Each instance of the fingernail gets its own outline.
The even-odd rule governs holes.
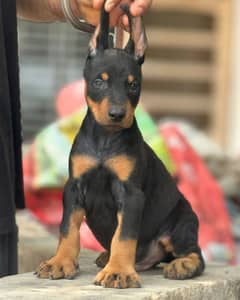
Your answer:
[[[143,8],[141,6],[133,5],[130,7],[130,13],[134,16],[139,16],[143,14]]]
[[[105,9],[108,13],[109,12],[115,7],[116,3],[113,1],[107,1],[105,5]]]

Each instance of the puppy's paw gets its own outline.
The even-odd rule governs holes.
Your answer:
[[[55,256],[49,260],[41,263],[36,270],[35,273],[39,278],[59,279],[63,278],[68,279],[73,279],[76,275],[78,273],[79,269],[78,263],[74,260],[69,258],[62,258],[60,259]]]
[[[140,288],[141,286],[140,280],[139,277],[135,271],[129,273],[127,272],[109,271],[104,269],[98,273],[95,279],[94,284],[102,286],[106,288],[117,288],[121,289],[128,288]]]
[[[182,280],[191,278],[197,276],[201,274],[204,268],[202,260],[200,259],[198,254],[194,253],[192,253],[185,257],[179,258],[178,258],[174,260],[170,263],[165,266],[163,270],[163,273],[166,278],[178,280]]]

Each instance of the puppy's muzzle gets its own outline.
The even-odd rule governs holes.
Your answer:
[[[110,108],[108,113],[110,120],[114,122],[118,122],[122,121],[126,114],[126,109],[123,107],[119,106],[115,106]]]

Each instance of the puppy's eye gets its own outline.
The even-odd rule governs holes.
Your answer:
[[[94,80],[93,84],[95,88],[100,89],[105,89],[107,86],[107,82],[99,78],[98,78]]]
[[[139,91],[140,85],[138,81],[134,80],[133,82],[129,83],[129,92],[132,93],[137,93]]]

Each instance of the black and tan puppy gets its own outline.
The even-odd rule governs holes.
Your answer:
[[[188,202],[178,190],[173,180],[159,159],[144,141],[138,128],[134,113],[139,100],[141,85],[141,65],[143,61],[145,36],[141,18],[130,18],[130,25],[131,31],[130,39],[125,49],[108,49],[109,17],[103,10],[101,18],[100,29],[95,34],[85,68],[84,74],[88,107],[88,111],[80,130],[75,139],[70,156],[69,177],[64,190],[64,213],[60,230],[61,234],[59,244],[56,255],[39,266],[36,272],[39,277],[56,279],[61,278],[72,278],[76,275],[78,268],[78,257],[80,249],[79,238],[79,228],[85,216],[88,224],[99,241],[107,251],[99,257],[96,263],[104,268],[96,275],[95,284],[106,287],[121,288],[140,287],[140,280],[136,271],[149,269],[162,261],[169,262],[164,268],[164,276],[173,279],[187,279],[201,274],[204,269],[204,263],[198,243],[198,221]]]

